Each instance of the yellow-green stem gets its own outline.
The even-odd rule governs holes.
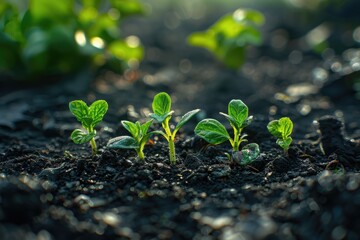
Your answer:
[[[241,142],[239,141],[240,137],[240,131],[238,131],[238,130],[234,128],[234,136],[233,149],[234,151],[238,151],[239,149],[240,144]]]
[[[94,137],[90,140],[90,144],[92,149],[92,154],[94,157],[97,153],[97,147]],[[88,130],[87,128],[87,130],[89,133],[93,133],[94,131],[93,127],[91,125]]]
[[[97,146],[94,138],[92,138],[90,142],[92,149],[92,155],[95,156],[97,152]]]
[[[138,157],[140,160],[144,160],[145,156],[144,157],[143,149],[139,148],[140,149],[136,150],[138,155]]]
[[[165,133],[167,136],[169,151],[169,155],[171,165],[172,164],[176,164],[176,159],[175,146],[174,141],[175,137],[171,132],[169,125],[169,122],[170,118],[166,118],[162,124],[162,126],[165,131]]]
[[[176,159],[175,148],[174,139],[170,138],[169,139],[169,143],[168,141],[169,149],[169,153],[170,163],[172,164],[176,164]]]

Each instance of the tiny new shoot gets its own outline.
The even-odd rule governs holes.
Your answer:
[[[276,143],[284,150],[285,154],[287,154],[289,147],[292,142],[291,134],[293,130],[293,123],[290,118],[287,117],[283,117],[278,120],[274,120],[268,123],[267,128],[270,133],[277,138],[277,139]]]
[[[84,101],[80,100],[74,100],[69,103],[69,108],[71,112],[82,125],[83,129],[76,129],[72,132],[71,137],[74,143],[79,144],[83,144],[89,142],[91,146],[93,155],[96,155],[97,151],[97,146],[94,138],[96,134],[95,126],[101,122],[108,109],[108,103],[104,100],[98,100],[94,102],[88,107]]]
[[[229,141],[232,147],[233,152],[235,153],[239,151],[239,148],[242,142],[246,142],[246,134],[242,134],[242,130],[252,122],[252,116],[248,116],[248,108],[242,101],[237,99],[234,99],[229,102],[228,107],[228,114],[220,112],[229,122],[233,130],[234,137],[232,139],[230,135],[224,126],[220,122],[216,120],[211,118],[200,121],[197,125],[195,129],[195,134],[199,136],[209,143],[215,145],[220,144],[226,141]],[[258,145],[254,142],[243,147],[241,151],[242,160],[238,160],[242,166],[250,163],[257,158],[260,152]]]
[[[139,121],[136,121],[135,123],[128,121],[121,121],[121,123],[124,127],[131,135],[132,136],[121,136],[108,140],[110,141],[106,144],[108,148],[119,149],[117,148],[124,149],[134,149],[137,153],[137,155],[140,160],[144,160],[145,156],[143,151],[145,146],[145,145],[150,137],[153,133],[153,132],[148,133],[148,130],[151,125],[153,121],[154,120],[150,120],[141,125]]]
[[[160,134],[165,138],[168,143],[170,163],[175,164],[176,163],[175,140],[176,135],[179,129],[194,116],[200,111],[200,109],[196,109],[188,112],[182,116],[180,120],[175,127],[173,131],[170,130],[169,122],[174,112],[171,109],[171,98],[166,92],[162,92],[155,95],[152,103],[152,107],[153,113],[150,114],[150,117],[162,124],[163,131],[154,131],[154,133]]]

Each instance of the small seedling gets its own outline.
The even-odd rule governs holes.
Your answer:
[[[250,45],[260,45],[262,41],[261,32],[259,26],[263,24],[265,20],[263,14],[257,11],[248,9],[239,9],[231,14],[227,14],[222,17],[215,23],[206,30],[202,32],[196,32],[191,34],[188,39],[189,44],[198,47],[206,48],[209,51],[226,66],[233,69],[238,69],[244,64],[246,57],[246,48]]]
[[[274,120],[268,123],[267,128],[270,133],[277,138],[277,139],[276,143],[283,149],[285,153],[287,153],[290,145],[292,142],[291,134],[293,129],[293,123],[290,118],[286,117],[283,117],[278,120]]]
[[[248,117],[248,107],[240,100],[236,100],[234,99],[229,102],[228,107],[228,114],[220,112],[221,115],[225,116],[228,121],[229,121],[234,133],[234,137],[232,139],[224,126],[218,121],[214,119],[204,119],[198,123],[195,129],[195,134],[199,136],[205,140],[209,143],[215,145],[220,144],[226,141],[229,141],[232,147],[233,152],[238,152],[240,147],[241,143],[246,141],[246,134],[241,134],[243,129],[250,124],[252,120],[252,116]],[[241,160],[238,161],[244,164],[241,165],[246,165],[256,159],[260,152],[258,145],[256,143],[252,143],[245,146],[244,147],[241,152]]]
[[[109,140],[107,147],[110,148],[130,149],[134,149],[137,153],[140,160],[144,160],[145,157],[143,151],[145,145],[150,137],[153,133],[153,132],[148,133],[148,130],[151,125],[153,121],[154,120],[150,120],[141,125],[139,121],[137,121],[133,123],[129,121],[121,121],[121,123],[124,127],[132,136],[120,136]]]
[[[69,108],[72,113],[82,125],[85,130],[81,129],[75,129],[71,135],[71,139],[77,144],[83,144],[89,142],[92,148],[92,154],[96,156],[97,150],[97,146],[94,138],[96,135],[96,130],[94,129],[97,124],[101,122],[108,109],[108,103],[104,100],[98,100],[94,102],[88,107],[84,101],[80,100],[76,100],[69,103]]]
[[[152,107],[153,113],[150,114],[150,117],[162,124],[163,131],[154,131],[154,133],[160,134],[167,140],[169,148],[169,156],[171,165],[176,163],[175,143],[174,143],[176,134],[181,127],[187,122],[196,114],[200,111],[200,109],[196,109],[188,112],[182,116],[180,120],[177,124],[175,128],[172,133],[169,126],[169,122],[174,112],[171,109],[171,99],[169,95],[165,92],[161,92],[156,95],[155,96],[152,103]]]

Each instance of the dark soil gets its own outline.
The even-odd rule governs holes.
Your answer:
[[[332,72],[328,67],[331,61],[342,61],[344,69],[349,62],[335,55],[325,58],[304,51],[300,62],[289,62],[289,56],[296,47],[290,44],[279,50],[266,45],[259,49],[250,49],[247,62],[241,71],[230,71],[218,64],[205,51],[186,46],[182,41],[200,22],[192,26],[185,20],[176,31],[153,29],[164,24],[156,20],[136,20],[127,24],[130,29],[135,24],[143,24],[138,33],[147,50],[147,57],[138,70],[127,71],[122,77],[105,71],[88,89],[80,75],[56,85],[22,89],[6,86],[1,87],[0,113],[0,240],[123,239],[356,239],[360,238],[360,116],[359,102],[353,89],[344,83],[359,78],[357,70]],[[204,110],[180,132],[176,143],[178,164],[170,166],[166,142],[161,138],[155,138],[145,147],[146,162],[137,161],[134,151],[105,149],[108,139],[127,133],[118,123],[122,120],[143,120],[150,111],[152,97],[161,90],[171,94],[176,115],[197,108]],[[254,116],[254,122],[243,131],[249,135],[248,140],[259,144],[262,154],[250,165],[243,167],[229,161],[225,155],[230,149],[230,145],[210,146],[193,134],[195,123],[206,116],[226,122],[217,112],[226,112],[228,102],[234,98],[242,99],[249,107],[250,114]],[[110,106],[104,121],[97,127],[98,135],[96,140],[100,149],[98,155],[92,158],[89,145],[75,145],[69,138],[71,131],[79,125],[68,110],[68,101],[81,99],[91,102],[96,99],[106,99]],[[283,116],[289,116],[294,122],[293,142],[287,156],[276,144],[265,128],[269,121]],[[329,75],[325,78],[317,73],[323,71]]]

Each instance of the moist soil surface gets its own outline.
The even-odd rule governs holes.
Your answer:
[[[104,71],[95,79],[83,73],[51,86],[22,87],[5,85],[1,87],[0,115],[0,240],[38,239],[55,240],[70,239],[299,239],[360,239],[360,110],[356,92],[345,84],[358,78],[359,71],[329,71],[329,61],[341,61],[344,67],[349,62],[330,53],[324,57],[305,52],[294,52],[302,58],[290,59],[294,46],[277,49],[265,45],[258,49],[249,49],[248,60],[240,71],[231,71],[219,64],[205,51],[180,44],[191,27],[185,24],[185,30],[180,28],[174,33],[169,30],[145,31],[137,33],[144,42],[147,52],[146,58],[138,70],[126,71],[122,76]],[[203,110],[179,132],[176,142],[177,164],[169,164],[167,143],[160,137],[153,137],[145,147],[145,161],[137,160],[135,151],[106,149],[106,143],[110,138],[127,134],[121,125],[120,120],[143,121],[151,110],[152,97],[161,90],[171,94],[176,117],[197,107]],[[195,136],[193,130],[197,122],[206,117],[213,117],[226,124],[226,120],[218,112],[226,112],[228,102],[233,98],[242,100],[248,105],[250,115],[254,116],[253,123],[244,129],[248,141],[260,144],[261,155],[248,166],[241,166],[225,157],[231,148],[229,144],[212,146]],[[77,145],[70,140],[71,131],[80,126],[68,110],[68,102],[75,99],[82,99],[89,103],[97,99],[106,99],[109,104],[109,110],[104,119],[97,127],[98,155],[92,156],[89,144]],[[293,142],[286,155],[276,143],[276,139],[267,132],[267,122],[283,116],[289,116],[294,121]],[[143,26],[161,26],[156,20],[139,20]],[[152,129],[160,129],[159,124],[153,124]],[[358,50],[351,48],[355,56]],[[173,124],[179,119],[173,118]]]

